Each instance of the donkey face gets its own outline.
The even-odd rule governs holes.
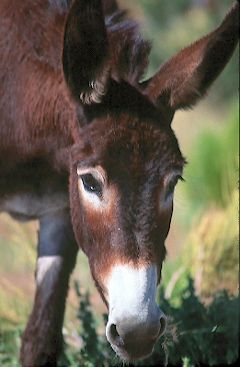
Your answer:
[[[73,165],[72,170],[71,198],[72,216],[78,240],[89,258],[92,274],[103,298],[109,307],[109,319],[106,332],[108,340],[116,351],[125,359],[135,359],[148,355],[152,350],[155,341],[163,333],[165,326],[165,318],[155,301],[156,288],[159,281],[162,264],[165,254],[164,242],[168,232],[172,213],[173,190],[181,175],[184,162],[172,131],[168,128],[161,128],[148,121],[144,122],[129,116],[120,115],[117,121],[110,117],[94,122],[84,133],[91,138],[89,143],[74,147],[72,154]]]
[[[76,114],[82,127],[71,152],[70,197],[73,227],[79,244],[88,256],[92,274],[98,289],[109,310],[109,316],[106,332],[107,338],[116,352],[125,360],[133,360],[145,357],[150,354],[155,342],[165,329],[165,317],[155,302],[156,287],[160,280],[162,263],[165,256],[164,242],[169,230],[173,206],[173,192],[177,181],[181,178],[184,162],[170,124],[176,108],[192,106],[216,77],[228,60],[237,42],[238,4],[235,5],[222,24],[216,31],[184,50],[167,62],[153,78],[143,84],[121,81],[121,65],[117,65],[117,59],[111,44],[111,28],[108,35],[104,23],[100,0],[92,0],[87,2],[78,0],[73,3],[66,25],[63,58],[64,73],[69,88],[76,102]]]

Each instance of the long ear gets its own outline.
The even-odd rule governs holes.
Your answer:
[[[144,93],[150,97],[158,106],[163,108],[170,115],[170,121],[176,109],[183,108],[188,108],[195,104],[206,92],[209,87],[226,65],[232,54],[238,41],[239,35],[239,3],[235,3],[234,5],[223,21],[221,25],[214,31],[190,46],[184,49],[162,65],[158,73],[143,85]]]
[[[86,104],[96,103],[100,103],[103,96],[106,92],[108,82],[109,74],[107,59],[108,48],[107,35],[105,26],[101,0],[75,0],[73,3],[66,21],[64,40],[63,57],[63,69],[65,78],[73,96],[79,100]]]

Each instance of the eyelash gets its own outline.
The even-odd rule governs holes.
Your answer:
[[[165,195],[165,200],[167,200],[168,199],[170,195],[172,195],[174,191],[174,187],[175,188],[177,183],[179,180],[184,181],[185,181],[183,177],[180,175],[176,176],[170,181],[170,182],[167,187]]]

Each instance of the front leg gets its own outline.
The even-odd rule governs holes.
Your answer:
[[[22,338],[21,357],[20,355],[21,362],[24,367],[56,366],[58,357],[61,351],[62,343],[62,329],[69,278],[76,261],[77,248],[72,229],[69,212],[67,209],[49,214],[40,219],[40,225],[38,249],[38,255],[36,271],[36,291],[33,309],[26,328]]]

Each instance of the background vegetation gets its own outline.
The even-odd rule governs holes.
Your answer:
[[[208,98],[192,111],[177,113],[173,125],[180,143],[181,148],[189,163],[184,174],[186,182],[178,185],[175,197],[175,209],[171,230],[167,243],[168,257],[163,268],[163,282],[158,295],[160,305],[169,317],[168,330],[164,339],[160,340],[152,358],[142,364],[147,366],[168,363],[186,367],[203,363],[209,365],[229,364],[236,360],[238,351],[238,327],[239,323],[238,276],[239,257],[238,252],[238,151],[239,122],[238,107],[238,51],[233,58],[210,92]],[[37,223],[18,224],[4,214],[0,214],[0,366],[7,367],[19,366],[18,355],[21,334],[31,307],[34,289],[35,250]],[[131,14],[141,22],[143,33],[153,42],[153,50],[147,77],[156,71],[161,63],[181,48],[213,29],[226,12],[231,2],[227,0],[138,0],[131,1],[121,0],[122,5],[127,8],[131,7]],[[66,346],[60,367],[87,367],[121,365],[110,349],[104,338],[104,323],[102,315],[106,311],[91,281],[86,258],[81,253],[72,280],[73,286],[75,278],[80,282],[81,288],[77,285],[71,287],[68,303],[64,332]],[[76,318],[79,324],[76,331]]]

